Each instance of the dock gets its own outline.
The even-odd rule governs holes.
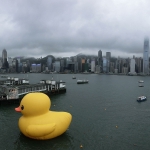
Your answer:
[[[49,80],[40,80],[40,82],[35,84],[29,84],[29,82],[28,81],[23,79],[24,80],[18,80],[20,79],[14,80],[15,79],[11,80],[5,80],[2,85],[2,82],[0,82],[0,104],[5,103],[16,103],[20,102],[23,97],[27,94],[33,92],[41,92],[47,94],[48,96],[55,95],[59,94],[67,92],[66,91],[66,87],[65,82],[61,81]]]

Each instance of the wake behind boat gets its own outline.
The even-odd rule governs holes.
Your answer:
[[[146,101],[147,99],[147,97],[145,96],[141,96],[137,98],[138,103],[139,102]]]

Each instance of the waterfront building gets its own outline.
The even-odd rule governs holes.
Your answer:
[[[91,72],[94,73],[95,71],[95,60],[92,60],[91,63]]]
[[[31,64],[31,72],[34,73],[41,72],[41,64]]]
[[[65,61],[66,60],[62,59],[60,61],[60,72],[64,72],[65,65]]]
[[[107,60],[105,56],[103,56],[103,73],[108,73],[107,70],[108,72],[107,65]]]
[[[36,64],[36,68],[37,72],[39,72],[40,74],[41,70],[41,64]]]
[[[122,74],[128,74],[128,68],[127,67],[123,67],[122,70]]]
[[[100,49],[98,52],[98,65],[100,68],[99,67],[100,71],[98,72],[102,72],[102,68],[103,64],[101,63],[103,63],[102,52]]]
[[[110,62],[111,56],[111,52],[106,52],[107,65],[107,69],[106,67],[107,71],[105,72],[110,72]]]
[[[149,74],[149,40],[150,39],[146,38],[144,40],[144,46],[143,59],[143,74],[147,74],[145,75]]]
[[[8,58],[8,62],[9,66],[12,66],[13,58],[9,57]]]
[[[55,61],[54,68],[55,73],[56,72],[60,72],[60,61]]]
[[[100,69],[99,65],[96,65],[95,69],[95,73],[100,73]]]
[[[136,65],[135,69],[137,73],[142,73],[143,67],[143,61],[141,57],[137,58],[135,58],[135,67]]]
[[[102,51],[100,49],[98,52],[98,65],[101,65],[102,59]]]
[[[31,64],[31,72],[34,73],[36,72],[36,64]]]
[[[27,64],[24,60],[24,62],[22,62],[22,71],[23,73],[27,72]]]
[[[47,59],[47,66],[49,71],[52,71],[52,62],[53,58],[50,56],[48,56]]]
[[[7,53],[6,49],[3,49],[2,54],[2,64],[4,67],[6,66],[4,66],[6,61],[7,61]]]
[[[114,73],[117,74],[118,74],[118,69],[114,69]]]
[[[15,59],[13,59],[12,64],[12,70],[11,71],[13,72],[17,72],[17,60]]]
[[[115,63],[114,62],[110,62],[110,72],[113,73],[115,68]]]
[[[130,61],[130,74],[136,74],[135,69],[135,59],[132,58]]]

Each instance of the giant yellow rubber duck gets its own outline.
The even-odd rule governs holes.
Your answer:
[[[17,109],[16,107],[15,110],[22,113],[24,115],[20,117],[19,121],[18,125],[19,124],[20,131],[26,136],[33,139],[43,140],[50,139],[54,138],[64,133],[68,128],[70,124],[72,119],[72,115],[70,113],[66,112],[60,112],[50,111],[50,107],[51,103],[50,99],[46,94],[42,93],[30,93],[26,95],[25,95],[22,100],[21,99],[20,105]]]

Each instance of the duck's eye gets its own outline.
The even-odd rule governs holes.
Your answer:
[[[23,104],[21,107],[21,110],[25,109],[24,108]]]

